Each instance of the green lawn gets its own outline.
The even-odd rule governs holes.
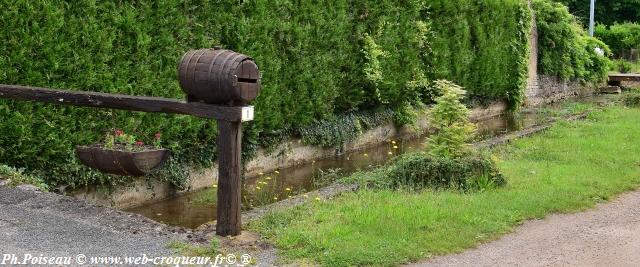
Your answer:
[[[524,220],[543,217],[550,213],[579,211],[592,207],[597,203],[637,187],[640,183],[640,109],[610,107],[592,115],[585,121],[560,123],[544,133],[497,148],[494,152],[508,181],[505,187],[479,193],[461,193],[449,191],[427,191],[418,193],[401,191],[365,189],[327,201],[313,201],[298,207],[275,212],[248,226],[264,235],[276,244],[284,261],[310,261],[329,266],[362,265],[396,265],[439,255],[461,251],[509,232]],[[355,175],[380,175],[381,171]]]

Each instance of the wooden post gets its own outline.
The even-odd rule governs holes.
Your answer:
[[[241,142],[242,138],[240,121],[228,121],[218,120],[218,131],[217,148],[219,164],[218,186],[217,199],[217,217],[216,234],[221,236],[238,235],[241,233]]]

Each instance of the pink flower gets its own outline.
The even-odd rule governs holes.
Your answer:
[[[144,142],[140,141],[136,141],[135,145],[138,146],[143,146],[144,144]]]
[[[156,140],[160,140],[162,135],[162,134],[158,132],[158,133],[155,134],[155,138]]]
[[[124,135],[124,132],[122,130],[116,129],[115,132],[115,136],[120,136]]]

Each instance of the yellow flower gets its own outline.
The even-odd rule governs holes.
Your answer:
[[[396,144],[396,141],[392,140],[391,142],[392,144]]]
[[[398,149],[398,146],[396,145],[393,146],[394,149]]]
[[[321,200],[320,197],[316,197],[315,199],[316,201],[320,201]]]
[[[261,188],[258,186],[255,187],[256,190],[260,190]]]
[[[267,180],[271,180],[272,179],[269,175],[269,177],[264,178]]]
[[[288,188],[284,189],[287,191],[291,191],[291,188],[286,187]]]
[[[218,188],[216,187],[219,185],[215,184],[213,186],[214,188]]]
[[[259,175],[264,175],[264,173],[263,172],[259,172]]]
[[[389,150],[388,155],[392,155],[393,153],[390,151]]]
[[[281,173],[277,170],[273,171],[277,174]]]
[[[368,157],[368,154],[366,153],[363,154],[364,157]]]
[[[278,198],[277,197],[273,197],[274,200],[278,200]]]

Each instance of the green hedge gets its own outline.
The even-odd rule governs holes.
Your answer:
[[[611,63],[609,58],[611,53],[607,45],[598,39],[588,36],[582,27],[564,5],[548,0],[534,0],[534,7],[538,30],[538,44],[539,61],[538,68],[540,73],[555,76],[568,80],[581,80],[587,82],[600,82],[605,80]],[[602,55],[596,53],[596,47],[601,49]]]
[[[398,158],[394,163],[387,168],[384,181],[374,181],[373,186],[393,188],[401,188],[419,190],[427,188],[438,189],[445,189],[449,188],[463,190],[463,191],[489,189],[493,187],[504,186],[506,182],[505,178],[500,172],[495,162],[487,155],[477,152],[457,158],[440,157],[431,155],[425,152],[417,152],[408,154]]]
[[[612,50],[616,57],[622,57],[625,53],[629,53],[631,49],[640,49],[640,24],[636,23],[625,23],[619,24],[615,24],[610,26],[599,24],[595,29],[595,36],[607,44]]]
[[[189,49],[218,45],[254,56],[263,72],[263,90],[256,103],[256,120],[245,127],[245,156],[249,157],[258,146],[279,141],[283,135],[293,134],[319,120],[358,110],[389,109],[398,111],[395,120],[405,123],[411,107],[431,103],[434,94],[429,81],[442,78],[451,80],[466,87],[472,97],[480,99],[506,99],[515,108],[521,102],[526,79],[527,35],[530,25],[530,13],[524,0],[495,0],[485,1],[463,0],[402,1],[340,0],[303,1],[284,0],[228,1],[169,0],[165,1],[61,1],[0,0],[0,39],[0,83],[180,98],[184,97],[176,80],[177,59]],[[97,143],[108,129],[119,128],[148,139],[157,131],[163,132],[164,144],[173,150],[173,162],[155,178],[170,180],[179,186],[184,178],[185,166],[192,164],[209,165],[214,159],[216,130],[214,122],[184,116],[149,114],[55,106],[0,100],[0,162],[43,174],[51,185],[113,184],[127,179],[102,175],[79,165],[73,151],[74,145]]]

